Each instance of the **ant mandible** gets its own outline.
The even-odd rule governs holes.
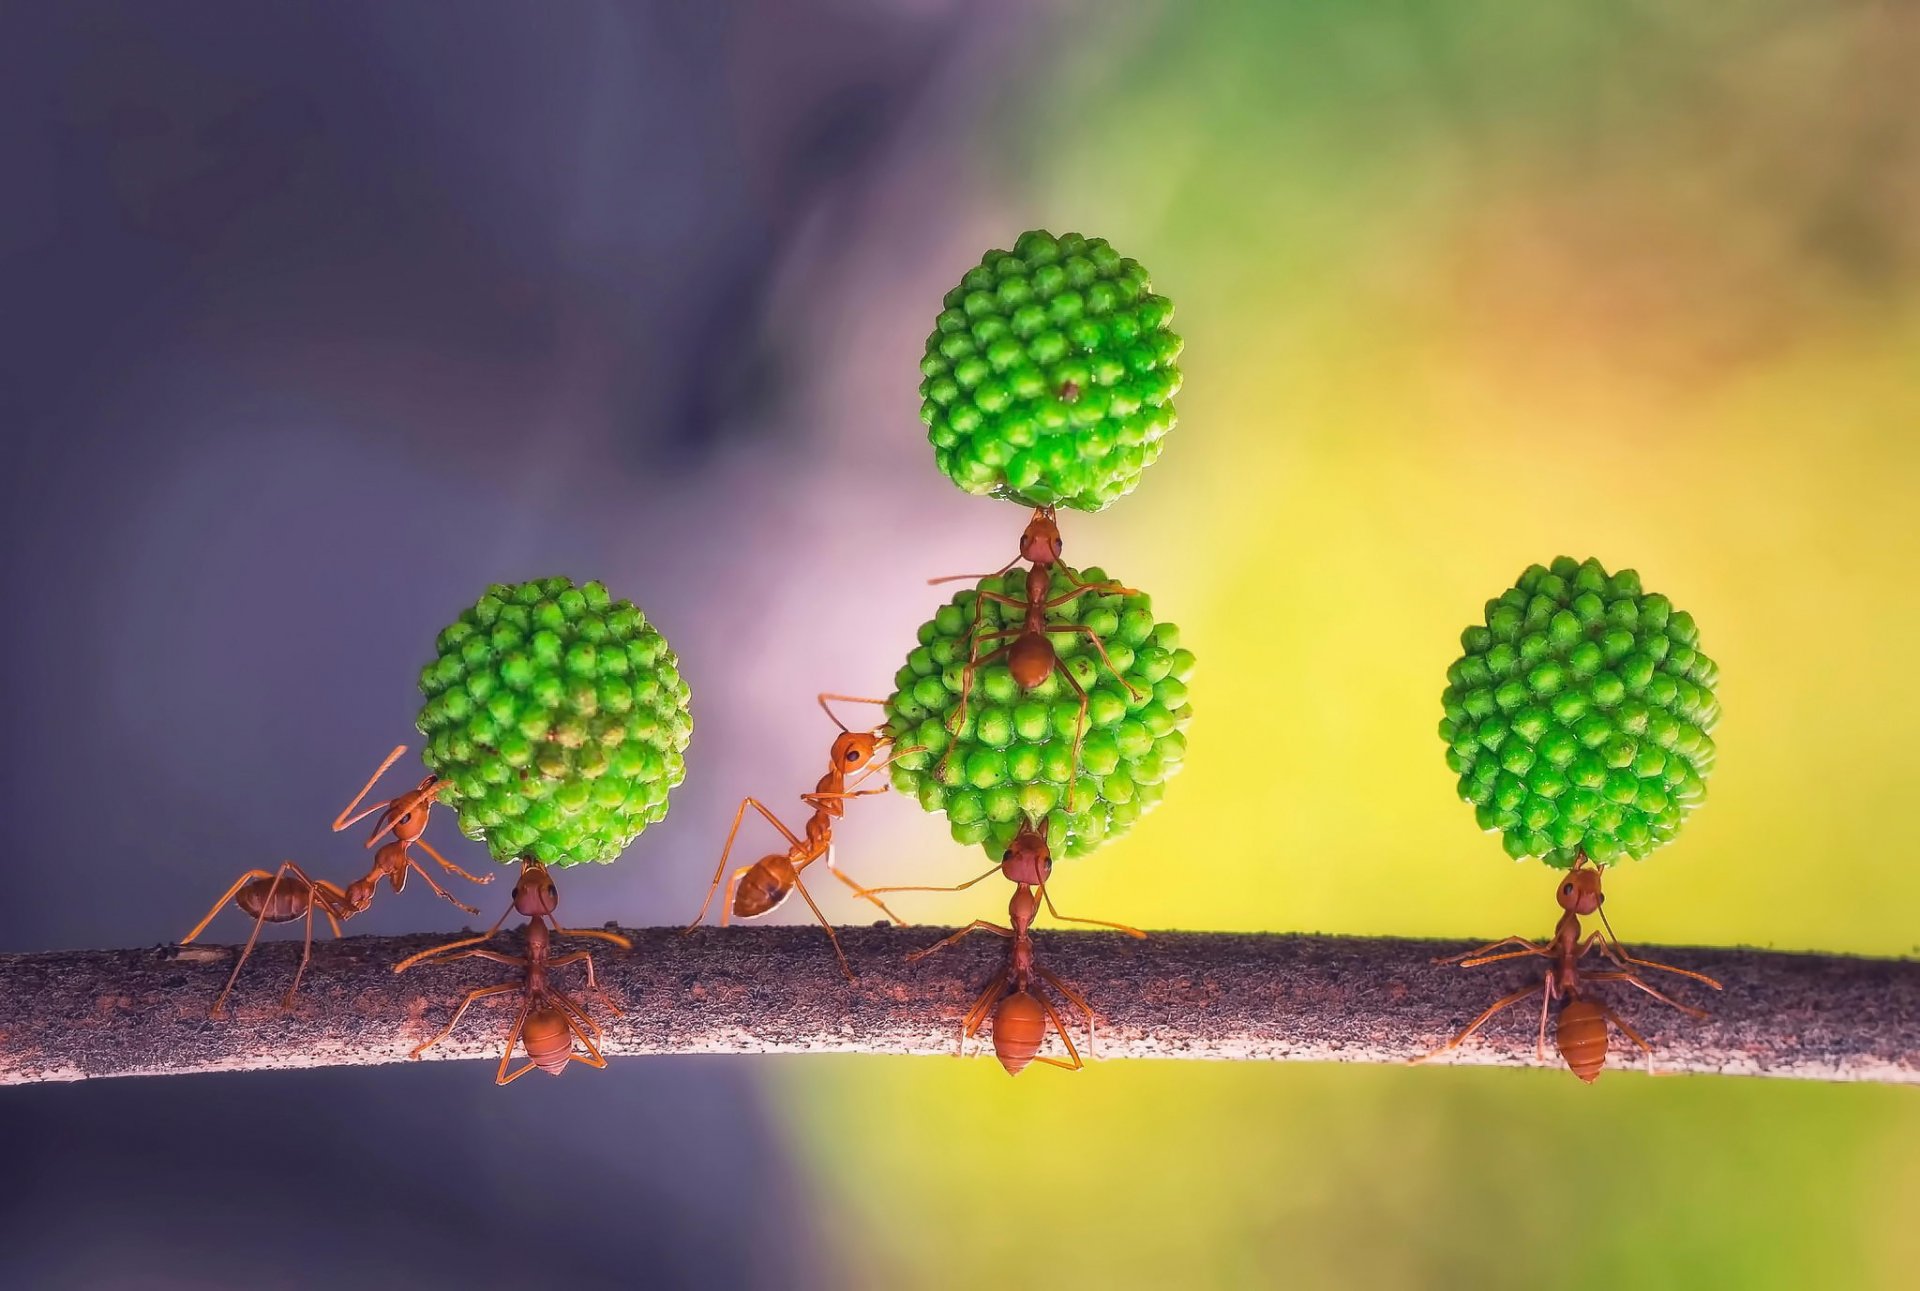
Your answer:
[[[406,750],[405,745],[396,747],[331,826],[335,833],[377,812],[380,820],[364,846],[371,849],[383,836],[393,836],[375,855],[369,872],[343,889],[327,880],[313,880],[296,861],[286,860],[272,873],[257,868],[243,873],[180,943],[191,944],[230,901],[255,921],[251,933],[209,1015],[220,1018],[239,974],[256,945],[263,923],[287,923],[304,917],[306,926],[301,959],[282,1006],[290,1007],[310,958],[314,911],[320,911],[338,938],[341,921],[367,910],[383,876],[396,894],[404,890],[409,870],[417,871],[436,894],[470,914],[479,913],[444,890],[410,853],[416,845],[446,870],[478,884],[492,882],[492,876],[474,876],[450,861],[420,838],[442,784],[436,775],[428,775],[414,789],[352,815],[377,782]]]
[[[800,797],[812,810],[801,837],[793,832],[765,805],[751,796],[741,801],[701,910],[685,930],[690,933],[702,923],[727,871],[727,862],[747,809],[755,809],[784,836],[790,847],[784,852],[770,853],[751,865],[736,868],[727,880],[727,894],[723,900],[721,925],[726,927],[731,917],[752,918],[769,912],[781,905],[793,891],[798,891],[828,935],[842,971],[850,982],[856,980],[832,927],[805,888],[800,872],[814,861],[824,859],[827,870],[862,898],[870,901],[897,925],[903,923],[887,906],[834,864],[832,833],[835,821],[844,816],[846,799],[887,792],[887,785],[865,790],[856,786],[892,760],[874,761],[881,744],[891,743],[883,726],[863,731],[851,731],[833,712],[828,701],[885,705],[885,701],[823,692],[816,700],[841,732],[834,740],[829,754],[830,764],[813,791]],[[848,786],[848,776],[858,773],[854,788]]]
[[[914,963],[978,931],[990,931],[1011,940],[1007,965],[993,978],[963,1018],[960,1048],[963,1057],[967,1042],[993,1017],[992,1039],[997,1058],[1008,1073],[1015,1076],[1034,1061],[1077,1071],[1084,1064],[1060,1015],[1051,1002],[1036,991],[1036,977],[1052,985],[1085,1015],[1088,1025],[1088,1053],[1093,1053],[1095,1012],[1083,995],[1035,961],[1030,929],[1038,910],[1036,890],[1043,895],[1051,863],[1044,837],[1028,823],[1010,844],[1000,869],[1016,886],[1009,904],[1009,927],[978,919],[929,948],[912,953],[907,960]],[[1050,1023],[1060,1037],[1069,1057],[1062,1059],[1039,1054]]]
[[[1084,624],[1050,624],[1047,614],[1085,593],[1138,594],[1116,582],[1085,583],[1059,560],[1064,547],[1052,506],[1036,507],[1022,535],[1019,555],[993,574],[948,576],[929,580],[931,585],[958,579],[978,581],[1005,573],[1021,560],[1030,561],[1023,598],[985,589],[976,590],[968,663],[963,667],[960,700],[947,722],[947,729],[956,735],[963,728],[974,676],[979,669],[1005,656],[1010,673],[1023,690],[1033,690],[1057,670],[1077,696],[1078,710],[1072,762],[1077,769],[1087,720],[1088,698],[1085,688],[1059,656],[1048,633],[1084,634],[1110,672],[1138,699],[1143,693],[1114,667],[1096,630]],[[1020,627],[980,632],[984,605],[989,601],[1022,610],[1024,618]],[[1069,585],[1066,592],[1048,597],[1056,567]],[[982,658],[979,652],[983,642],[1012,638]],[[951,756],[955,744],[950,742],[934,769],[937,776]],[[1068,810],[1072,810],[1078,784],[1077,774],[1069,789]]]
[[[415,1059],[451,1034],[468,1008],[478,999],[514,992],[522,994],[521,1006],[505,1042],[495,1082],[503,1086],[536,1067],[557,1077],[573,1060],[601,1069],[607,1064],[597,1045],[602,1032],[580,1006],[548,976],[552,970],[575,963],[585,963],[587,986],[617,1018],[625,1013],[599,990],[592,955],[584,950],[552,958],[552,937],[555,933],[598,938],[630,950],[632,945],[625,937],[605,931],[550,928],[549,919],[557,905],[557,891],[542,862],[525,857],[514,891],[513,908],[527,917],[525,956],[509,955],[483,947],[462,949],[492,937],[506,917],[505,912],[484,937],[462,939],[413,956],[395,966],[395,973],[427,960],[443,963],[466,958],[481,958],[523,970],[523,981],[476,988],[466,994],[444,1027],[410,1052]],[[509,1071],[516,1042],[524,1047],[527,1063]],[[586,1047],[584,1055],[573,1047],[576,1038]]]
[[[1584,992],[1583,983],[1624,981],[1696,1020],[1708,1016],[1701,1010],[1675,1001],[1646,982],[1633,968],[1652,968],[1688,977],[1719,991],[1723,987],[1714,978],[1689,970],[1630,955],[1614,936],[1603,910],[1602,873],[1582,852],[1555,892],[1563,912],[1548,943],[1541,945],[1517,934],[1461,954],[1434,961],[1469,968],[1531,955],[1549,960],[1542,982],[1516,991],[1495,1002],[1445,1045],[1415,1060],[1420,1062],[1458,1047],[1494,1016],[1538,991],[1543,993],[1536,1053],[1544,1061],[1548,1014],[1555,999],[1563,1002],[1555,1021],[1555,1044],[1564,1061],[1581,1081],[1592,1084],[1606,1063],[1609,1021],[1646,1054],[1651,1071],[1652,1051],[1646,1040],[1607,1005]],[[1581,973],[1578,962],[1596,948],[1620,967],[1615,971]],[[1580,918],[1599,914],[1605,931],[1596,930],[1582,940]]]

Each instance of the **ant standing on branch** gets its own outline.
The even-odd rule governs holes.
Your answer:
[[[846,800],[887,792],[885,780],[876,788],[857,787],[889,764],[893,757],[874,761],[882,745],[891,743],[883,725],[862,731],[850,730],[833,712],[828,701],[885,705],[885,701],[823,692],[816,701],[840,730],[830,749],[828,768],[813,790],[800,798],[812,810],[801,835],[794,833],[760,800],[748,796],[741,801],[703,905],[686,930],[689,934],[703,921],[727,870],[727,862],[747,809],[753,808],[787,840],[788,850],[769,854],[726,877],[727,891],[722,904],[721,926],[726,927],[731,917],[751,918],[773,911],[797,890],[827,934],[843,972],[849,982],[856,980],[830,923],[805,888],[800,873],[816,860],[824,860],[827,870],[860,897],[871,902],[896,924],[903,923],[883,902],[833,864],[833,824],[844,815]],[[894,750],[894,757],[911,750]]]
[[[331,828],[337,833],[376,813],[380,813],[365,847],[371,848],[389,833],[392,837],[376,854],[369,872],[343,889],[329,881],[312,879],[296,862],[285,859],[273,873],[257,869],[242,874],[180,943],[191,944],[229,901],[255,920],[252,931],[209,1015],[219,1018],[242,968],[253,951],[263,923],[285,923],[304,917],[306,925],[301,961],[282,1004],[289,1009],[311,956],[314,911],[318,910],[327,920],[336,938],[340,935],[339,923],[368,908],[383,876],[396,894],[404,890],[409,870],[416,871],[436,894],[471,915],[479,911],[451,896],[414,857],[410,849],[418,847],[445,870],[477,884],[491,883],[493,876],[474,876],[444,857],[421,837],[442,784],[437,776],[429,774],[414,789],[353,814],[381,777],[406,750],[405,745],[396,747],[351,802],[334,820]]]
[[[1563,912],[1549,941],[1543,945],[1517,935],[1436,962],[1469,968],[1533,955],[1549,961],[1541,982],[1516,991],[1495,1002],[1442,1047],[1413,1060],[1417,1063],[1457,1048],[1494,1016],[1540,991],[1542,997],[1536,1054],[1544,1061],[1548,1014],[1555,1001],[1561,1002],[1555,1025],[1556,1046],[1571,1070],[1586,1084],[1596,1080],[1606,1062],[1609,1021],[1645,1053],[1652,1071],[1652,1050],[1647,1041],[1611,1008],[1583,991],[1584,982],[1625,982],[1695,1019],[1707,1017],[1706,1012],[1675,1001],[1646,982],[1634,968],[1652,968],[1688,977],[1719,991],[1721,983],[1700,973],[1630,955],[1614,936],[1603,911],[1602,871],[1581,852],[1555,892]],[[1619,967],[1614,971],[1581,973],[1579,962],[1595,948]],[[1604,930],[1596,930],[1582,940],[1580,918],[1599,913]]]

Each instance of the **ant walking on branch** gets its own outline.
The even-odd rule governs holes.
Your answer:
[[[1045,980],[1070,1001],[1088,1019],[1088,1054],[1093,1053],[1095,1014],[1085,997],[1035,960],[1031,929],[1051,864],[1043,836],[1028,823],[1009,848],[1000,870],[1017,886],[1009,903],[1009,927],[978,919],[939,942],[907,957],[915,963],[977,931],[990,931],[1011,940],[1007,965],[994,977],[962,1020],[960,1053],[992,1016],[992,1040],[997,1058],[1008,1073],[1016,1076],[1034,1061],[1077,1071],[1084,1064],[1055,1005],[1036,990],[1036,979]],[[1069,1057],[1063,1059],[1039,1054],[1050,1024],[1059,1035]],[[1139,937],[1138,931],[1107,923]]]
[[[802,802],[812,809],[801,836],[787,827],[767,806],[751,796],[741,801],[701,910],[685,930],[690,933],[701,924],[725,876],[728,889],[722,903],[721,925],[726,927],[731,917],[751,918],[773,911],[797,890],[828,935],[842,971],[850,982],[856,980],[830,923],[805,888],[800,872],[816,860],[824,860],[827,870],[860,897],[873,903],[895,924],[904,924],[885,904],[834,864],[832,835],[835,822],[844,815],[846,800],[888,791],[884,779],[878,788],[859,788],[866,779],[887,766],[893,757],[875,762],[880,746],[891,743],[882,725],[863,731],[850,730],[834,713],[828,701],[885,705],[885,701],[823,692],[816,701],[840,730],[831,747],[828,768],[812,792],[800,795]],[[727,876],[727,861],[748,808],[758,811],[788,842],[787,851],[771,853]],[[894,757],[908,750],[894,750]]]
[[[1434,961],[1468,968],[1530,956],[1545,958],[1548,962],[1542,982],[1511,993],[1491,1005],[1446,1044],[1414,1061],[1423,1061],[1459,1047],[1495,1015],[1541,991],[1542,998],[1536,1054],[1544,1061],[1548,1015],[1555,1001],[1561,1001],[1555,1024],[1555,1045],[1568,1066],[1584,1083],[1593,1083],[1606,1063],[1609,1022],[1645,1053],[1652,1070],[1652,1049],[1645,1039],[1610,1007],[1584,992],[1584,983],[1625,982],[1696,1020],[1708,1015],[1702,1010],[1678,1002],[1647,983],[1634,969],[1651,968],[1694,979],[1718,991],[1722,984],[1704,974],[1630,955],[1614,936],[1603,911],[1602,872],[1582,852],[1556,891],[1556,901],[1564,910],[1549,941],[1543,945],[1516,934],[1462,954]],[[1618,967],[1602,972],[1581,972],[1579,962],[1595,949]],[[1581,917],[1599,914],[1604,927],[1582,939]]]
[[[506,917],[505,912],[485,936],[459,940],[415,955],[395,966],[395,973],[424,962],[445,963],[467,958],[485,959],[522,970],[523,981],[476,988],[466,994],[444,1027],[410,1053],[414,1059],[450,1035],[468,1008],[479,999],[516,992],[522,996],[519,1011],[507,1036],[496,1077],[501,1086],[536,1068],[557,1076],[574,1060],[600,1069],[607,1065],[598,1045],[602,1032],[581,1006],[552,980],[550,971],[576,963],[585,963],[587,987],[616,1018],[625,1015],[598,987],[592,955],[584,950],[552,957],[553,934],[598,938],[630,951],[630,941],[610,931],[552,928],[548,921],[557,905],[557,891],[543,863],[527,857],[514,889],[513,909],[526,916],[526,953],[518,957],[475,945],[492,937]],[[509,1070],[516,1043],[525,1048],[525,1065]],[[586,1048],[584,1054],[573,1046],[576,1039]]]
[[[438,776],[429,774],[414,789],[353,814],[380,778],[407,749],[398,745],[331,825],[336,833],[377,812],[380,816],[365,846],[370,849],[384,837],[392,836],[376,853],[369,872],[343,889],[330,881],[314,879],[295,861],[286,860],[272,873],[257,868],[243,873],[180,943],[191,944],[230,901],[255,921],[250,935],[209,1015],[219,1018],[243,966],[252,953],[264,923],[285,923],[304,918],[306,927],[301,959],[282,1006],[290,1007],[310,958],[314,912],[318,909],[338,938],[341,922],[367,909],[383,877],[397,894],[404,890],[409,870],[416,871],[437,895],[470,914],[479,913],[444,890],[409,850],[418,846],[445,870],[480,885],[492,881],[492,876],[474,876],[444,857],[421,838],[441,786]]]
[[[1030,561],[1023,598],[985,589],[976,590],[969,659],[963,669],[960,699],[946,725],[950,733],[957,735],[964,727],[973,682],[978,670],[1004,657],[1011,675],[1023,690],[1033,690],[1057,670],[1076,695],[1079,709],[1073,748],[1073,765],[1077,770],[1087,721],[1088,697],[1084,686],[1060,658],[1049,633],[1084,635],[1113,675],[1138,699],[1143,693],[1114,666],[1098,633],[1088,625],[1048,622],[1048,614],[1086,593],[1136,595],[1134,590],[1114,582],[1086,583],[1060,560],[1063,544],[1052,506],[1036,507],[1022,535],[1019,555],[993,574],[946,576],[929,580],[930,584],[959,580],[978,581],[1005,573],[1021,560]],[[1022,611],[1022,625],[981,632],[984,605],[990,601]],[[1069,586],[1066,592],[1050,597],[1052,581],[1056,569]],[[944,768],[955,746],[951,741],[935,767],[936,776]],[[1006,641],[983,657],[980,652],[984,642]],[[1068,810],[1072,810],[1078,777],[1069,789]]]

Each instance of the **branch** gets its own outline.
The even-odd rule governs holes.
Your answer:
[[[381,1064],[404,1061],[468,989],[509,979],[510,968],[472,959],[393,974],[395,961],[445,938],[353,937],[318,945],[293,1011],[278,1006],[300,948],[284,941],[260,947],[239,981],[228,1021],[210,1021],[206,1011],[232,965],[232,947],[201,947],[0,956],[0,1085],[110,1076]],[[1438,1046],[1497,997],[1539,978],[1538,960],[1463,970],[1429,962],[1468,943],[1309,936],[1161,933],[1142,943],[1111,933],[1036,933],[1040,962],[1082,990],[1101,1013],[1097,1057],[1399,1062]],[[604,1028],[608,1055],[781,1052],[955,1053],[961,1015],[1005,961],[1006,942],[984,933],[911,966],[905,954],[939,938],[941,929],[846,928],[839,934],[862,980],[847,985],[817,927],[708,928],[688,938],[671,929],[632,929],[633,953],[590,942],[603,984],[627,1013],[623,1021],[579,997]],[[1712,1012],[1697,1023],[1619,983],[1597,988],[1654,1044],[1657,1070],[1920,1084],[1920,962],[1771,952],[1646,947],[1636,952],[1716,976],[1727,988],[1718,994],[1677,978],[1658,984]],[[1533,1065],[1538,1010],[1520,1004],[1490,1024],[1451,1060],[1472,1064]],[[517,995],[476,1006],[429,1058],[497,1058]],[[1616,1036],[1612,1063],[1630,1067],[1638,1054]],[[518,952],[521,939],[503,934],[500,949]],[[578,967],[559,973],[571,989]]]

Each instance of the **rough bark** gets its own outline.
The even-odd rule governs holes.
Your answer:
[[[351,937],[319,944],[293,1009],[279,1005],[300,947],[283,941],[260,947],[242,975],[226,1021],[206,1014],[233,960],[230,946],[0,955],[0,1083],[398,1062],[443,1022],[465,990],[511,979],[511,968],[473,959],[392,973],[394,962],[445,937]],[[1039,961],[1082,990],[1100,1012],[1097,1057],[1400,1062],[1438,1046],[1495,998],[1538,978],[1542,961],[1526,959],[1466,971],[1429,962],[1468,943],[1315,936],[1158,933],[1143,942],[1104,932],[1039,932]],[[905,955],[942,937],[943,929],[849,928],[840,933],[861,980],[845,982],[819,928],[798,926],[713,930],[632,929],[633,952],[586,941],[622,1020],[574,993],[604,1027],[608,1055],[796,1052],[954,1054],[961,1015],[1004,962],[1006,942],[984,932],[915,965]],[[1659,987],[1712,1013],[1698,1023],[1619,983],[1594,988],[1650,1039],[1656,1070],[1920,1084],[1920,962],[1755,951],[1636,947],[1636,953],[1710,974],[1725,983],[1724,993],[1655,973]],[[1518,1004],[1444,1062],[1533,1066],[1538,1005]],[[430,1059],[497,1057],[514,1010],[509,995],[474,1007]],[[1643,1065],[1636,1050],[1615,1036],[1613,1066]],[[522,936],[509,930],[496,948],[519,954]],[[582,985],[577,965],[559,973],[570,990]]]

